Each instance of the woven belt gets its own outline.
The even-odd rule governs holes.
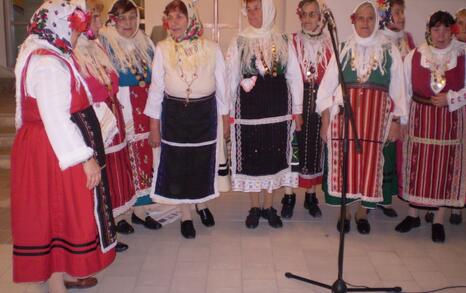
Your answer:
[[[429,97],[428,99],[417,96],[412,96],[412,100],[418,103],[426,105],[434,106],[434,104],[433,104],[431,99]]]

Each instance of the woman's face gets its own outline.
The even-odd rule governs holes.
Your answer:
[[[311,2],[313,3],[308,3],[303,6],[301,10],[301,14],[300,19],[302,26],[303,29],[310,32],[314,32],[318,27],[321,17],[319,6],[317,2]]]
[[[179,10],[178,9],[169,12],[167,18],[169,30],[172,37],[176,39],[177,38],[181,37],[186,31],[188,24],[188,19],[186,15]]]
[[[355,24],[354,22],[355,29],[358,35],[362,38],[367,38],[371,36],[374,31],[375,27],[376,18],[375,16],[375,12],[372,6],[370,5],[364,5],[359,8],[358,9],[355,14]]]
[[[101,29],[103,25],[101,19],[101,12],[96,10],[95,9],[92,13],[92,17],[91,21],[90,28],[94,33],[96,35],[98,35],[99,30]]]
[[[400,31],[404,30],[405,26],[405,7],[399,4],[395,4],[391,9],[393,21],[389,28],[394,31]]]
[[[451,27],[446,27],[446,26],[442,24],[438,24],[430,29],[432,44],[435,48],[443,49],[448,47],[450,45],[452,38],[452,34]]]
[[[116,26],[115,26],[118,33],[122,36],[126,38],[131,38],[136,32],[138,28],[138,15],[136,9],[132,9],[124,13],[119,12],[119,14],[116,21]]]
[[[461,41],[462,42],[466,42],[466,15],[462,15],[457,17],[457,24],[459,31],[457,37],[457,39]]]
[[[261,0],[257,0],[253,1],[247,2],[246,6],[247,14],[248,21],[251,26],[258,29],[262,27],[263,17],[262,8],[262,4]]]

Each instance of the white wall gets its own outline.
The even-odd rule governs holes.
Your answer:
[[[6,67],[7,65],[6,45],[5,30],[5,20],[4,5],[4,1],[0,1],[0,67]]]

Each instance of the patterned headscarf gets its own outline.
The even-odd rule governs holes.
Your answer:
[[[89,27],[91,19],[91,15],[85,12],[85,8],[81,1],[59,0],[49,0],[42,4],[32,17],[28,29],[28,33],[31,34],[38,35],[40,39],[45,40],[62,52],[68,54],[72,51],[71,44],[71,37],[72,31],[85,32]]]
[[[393,23],[392,11],[391,10],[392,8],[389,0],[377,0],[376,3],[376,8],[379,18],[379,27],[381,30],[385,28],[388,28],[389,25]]]
[[[193,40],[198,39],[202,36],[204,31],[203,26],[198,15],[198,13],[193,1],[189,0],[181,0],[185,5],[187,9],[188,15],[188,25],[186,30],[183,35],[177,38],[173,38],[175,42],[181,42],[185,40]],[[167,22],[167,16],[164,16],[163,21],[165,25]]]
[[[303,29],[305,28],[301,28],[303,32],[310,35],[310,36],[314,36],[321,35],[327,23],[325,20],[324,16],[322,14],[324,11],[328,9],[326,4],[324,0],[320,0],[310,1],[302,0],[298,5],[296,12],[299,18],[301,19],[303,11],[303,7],[308,3],[312,3],[314,2],[318,4],[319,10],[321,14],[318,26],[314,32],[308,32]]]

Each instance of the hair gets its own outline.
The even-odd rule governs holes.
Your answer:
[[[388,0],[390,8],[391,7],[393,7],[395,5],[399,5],[405,7],[405,0]]]
[[[103,11],[104,7],[104,5],[101,0],[87,0],[86,3],[87,9],[88,11],[101,13]]]
[[[136,10],[137,12],[138,8],[132,1],[126,0],[117,0],[110,11],[109,10],[109,14],[111,14],[117,16],[124,13],[128,12],[134,9],[135,10]]]
[[[438,11],[433,14],[430,17],[428,22],[427,27],[429,30],[433,27],[440,26],[438,25],[443,25],[447,27],[449,27],[455,24],[455,20],[451,14],[445,11]]]
[[[318,0],[301,0],[298,5],[298,8],[301,9],[307,4],[317,3],[319,7],[319,5]]]
[[[169,13],[174,11],[178,11],[185,15],[187,18],[188,16],[188,11],[186,6],[184,2],[180,0],[174,0],[167,4],[164,11],[165,12],[163,12],[165,16],[168,16]]]
[[[464,8],[460,10],[456,13],[455,17],[456,15],[456,20],[460,17],[466,17],[466,8]]]
[[[263,2],[260,0],[243,0],[244,3],[247,4],[251,2],[257,2],[255,1]]]

